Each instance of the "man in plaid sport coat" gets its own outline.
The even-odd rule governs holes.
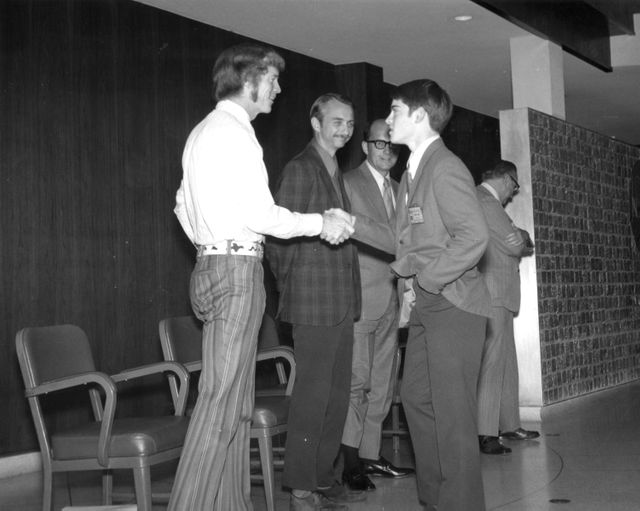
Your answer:
[[[279,318],[292,324],[297,373],[289,415],[283,484],[292,490],[291,509],[346,509],[340,503],[362,497],[348,494],[342,486],[336,485],[333,464],[338,453],[349,400],[353,338],[353,322],[360,312],[360,279],[356,248],[348,241],[338,246],[329,245],[318,237],[305,239],[300,237],[285,241],[270,238],[267,244],[267,257],[277,282],[280,295]],[[325,94],[315,101],[310,113],[314,137],[304,150],[284,167],[275,195],[276,204],[304,213],[321,212],[338,207],[349,212],[350,206],[334,153],[347,143],[353,132],[353,108],[349,99],[337,94]]]

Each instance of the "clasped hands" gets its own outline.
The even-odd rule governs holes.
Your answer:
[[[332,208],[324,212],[322,216],[323,220],[322,230],[319,237],[331,244],[336,245],[340,244],[346,240],[354,233],[355,217],[341,209],[337,208]]]

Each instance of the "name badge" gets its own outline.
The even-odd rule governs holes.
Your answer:
[[[411,224],[415,224],[424,223],[423,213],[421,207],[417,206],[412,206],[408,208],[408,213],[409,219]]]

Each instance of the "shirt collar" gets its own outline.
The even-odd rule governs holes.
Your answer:
[[[411,154],[408,160],[408,170],[412,178],[415,177],[416,172],[421,159],[424,154],[430,145],[435,141],[440,138],[440,135],[436,135],[426,139],[421,143],[418,146]]]
[[[483,187],[489,191],[494,198],[500,202],[500,199],[498,194],[496,190],[489,184],[485,182],[482,182],[481,185]]]
[[[380,188],[381,189],[383,189],[385,177],[384,175],[373,167],[368,160],[365,160],[367,166],[369,170],[376,182]],[[386,176],[389,176],[388,172]]]
[[[225,99],[219,101],[216,105],[216,110],[220,110],[225,112],[231,115],[236,118],[239,122],[253,130],[250,117],[247,111],[241,106],[237,103],[231,100]]]
[[[331,156],[314,138],[312,141],[313,146],[315,147],[319,154],[325,166],[331,177],[333,177],[338,168],[337,159],[335,155]]]

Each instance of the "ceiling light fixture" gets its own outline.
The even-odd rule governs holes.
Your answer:
[[[472,20],[474,18],[470,15],[457,15],[459,16],[455,16],[454,19],[456,21],[464,22]]]

